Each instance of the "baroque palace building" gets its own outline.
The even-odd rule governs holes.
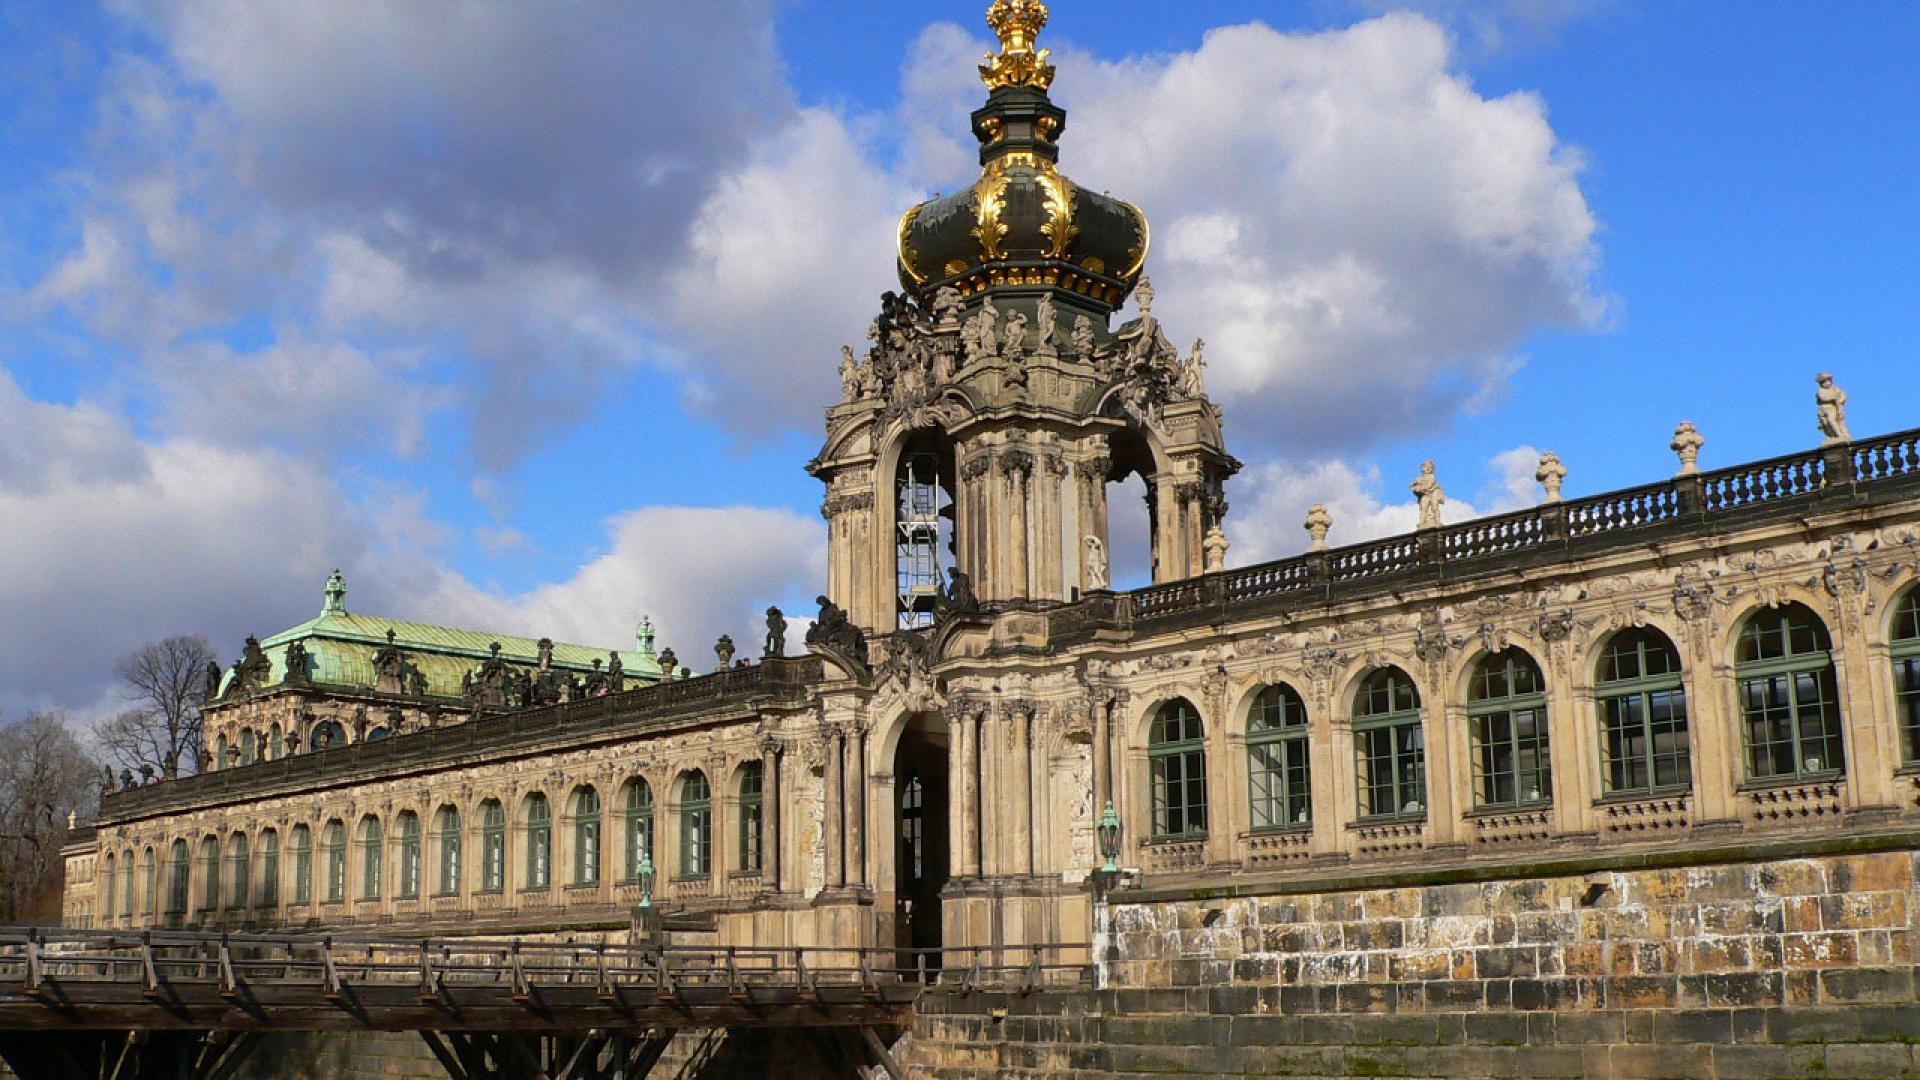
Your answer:
[[[205,707],[212,766],[200,775],[116,790],[70,856],[68,914],[93,926],[380,927],[442,932],[624,933],[642,900],[720,943],[967,946],[1107,940],[1115,985],[1244,989],[1229,1008],[1293,1011],[1524,1007],[1515,995],[1665,1008],[1754,995],[1781,1005],[1828,1000],[1827,970],[1906,970],[1908,1001],[1920,928],[1912,864],[1920,838],[1920,431],[1856,440],[1845,426],[1845,395],[1823,377],[1807,451],[1733,468],[1700,469],[1701,433],[1683,423],[1673,439],[1679,474],[1624,491],[1563,502],[1559,460],[1542,461],[1540,506],[1446,526],[1433,470],[1415,482],[1423,524],[1411,534],[1329,549],[1327,514],[1315,507],[1305,555],[1225,570],[1231,457],[1198,346],[1183,355],[1152,312],[1149,220],[1137,206],[1076,186],[1058,164],[1068,117],[1051,99],[1042,3],[998,0],[989,19],[1003,46],[981,69],[991,93],[971,118],[982,169],[972,186],[908,209],[898,229],[900,293],[883,296],[870,351],[841,356],[843,391],[811,471],[824,484],[831,580],[805,647],[789,655],[777,612],[758,658],[691,677],[650,649],[612,654],[348,615],[337,580],[320,619],[250,646]],[[1108,493],[1137,474],[1147,489],[1153,585],[1111,589]],[[1101,873],[1103,836],[1117,840],[1119,874]]]

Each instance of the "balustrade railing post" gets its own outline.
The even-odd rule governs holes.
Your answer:
[[[1856,486],[1855,458],[1853,444],[1846,442],[1823,447],[1821,451],[1824,465],[1823,485],[1827,490],[1842,491],[1851,494]]]
[[[1703,476],[1697,474],[1676,477],[1672,482],[1677,500],[1680,518],[1702,517],[1705,515],[1706,505]]]

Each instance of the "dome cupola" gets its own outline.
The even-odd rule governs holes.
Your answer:
[[[1065,129],[1066,113],[1047,96],[1054,72],[1048,49],[1035,49],[1035,39],[1049,18],[1043,0],[996,0],[987,17],[1002,46],[979,70],[990,91],[986,105],[972,114],[972,129],[981,146],[982,174],[970,188],[916,205],[905,213],[899,229],[899,268],[902,285],[923,301],[949,286],[969,300],[990,289],[1056,292],[1062,304],[1106,316],[1119,307],[1138,280],[1148,254],[1149,226],[1143,211],[1121,200],[1080,188],[1058,171],[1058,140]]]

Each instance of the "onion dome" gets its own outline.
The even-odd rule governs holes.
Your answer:
[[[1035,38],[1048,19],[1048,9],[1041,0],[996,0],[987,17],[1002,46],[979,70],[991,93],[985,106],[972,114],[972,130],[981,143],[982,175],[969,189],[916,205],[903,216],[899,231],[899,272],[904,287],[924,301],[941,288],[952,287],[969,299],[991,287],[1052,287],[1066,302],[1107,315],[1122,304],[1140,276],[1149,248],[1149,226],[1144,212],[1127,202],[1080,188],[1057,170],[1058,140],[1065,128],[1065,111],[1051,102],[1047,94],[1054,72],[1047,49],[1034,50]]]

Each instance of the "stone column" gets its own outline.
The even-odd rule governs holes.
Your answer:
[[[826,771],[825,782],[827,804],[823,814],[826,835],[823,839],[826,853],[826,887],[842,888],[846,885],[844,826],[844,734],[838,725],[826,725],[822,731],[823,751]]]
[[[971,578],[978,596],[989,599],[995,596],[984,529],[991,510],[983,478],[989,473],[990,462],[983,453],[966,459],[959,465],[955,506],[956,564]]]
[[[1097,820],[1108,801],[1112,799],[1111,791],[1110,722],[1111,697],[1108,691],[1096,690],[1089,696],[1087,707],[1091,715],[1094,795],[1094,812]]]
[[[1676,596],[1676,609],[1687,622],[1685,637],[1675,645],[1686,653],[1686,683],[1694,778],[1692,815],[1695,825],[1728,822],[1735,818],[1734,791],[1745,771],[1740,752],[1738,693],[1731,665],[1718,652],[1720,635],[1709,608],[1711,600],[1696,602]]]
[[[866,815],[867,800],[866,725],[864,721],[854,721],[849,742],[849,774],[850,788],[846,802],[847,830],[847,885],[864,886],[868,883],[868,863],[866,845],[867,826]]]
[[[993,706],[982,714],[979,732],[979,809],[979,858],[982,875],[996,875],[1004,873],[1005,828],[999,827],[1007,810],[1001,782],[1001,775],[1005,752],[1002,736],[1003,707]]]
[[[1014,798],[1012,860],[1007,869],[1012,873],[1031,875],[1034,871],[1034,855],[1036,815],[1034,805],[1032,737],[1034,703],[1022,701],[1011,704],[1013,727],[1013,758],[1010,777]]]
[[[761,741],[761,754],[763,785],[761,839],[762,880],[764,890],[776,892],[785,890],[782,879],[783,853],[783,813],[781,775],[783,746],[778,739],[768,736]]]
[[[1029,578],[1030,561],[1028,527],[1030,516],[1029,504],[1034,462],[1031,454],[1024,450],[1011,450],[1002,455],[1001,462],[1006,480],[1007,513],[1001,533],[1006,545],[1005,570],[1005,583],[1000,595],[1004,598],[1014,599],[1032,596]]]
[[[738,791],[731,765],[726,759],[715,757],[705,763],[707,774],[714,779],[711,803],[711,856],[708,869],[709,895],[726,895],[730,876],[736,868],[737,854],[735,822],[738,802]]]
[[[1881,625],[1870,631],[1863,610],[1867,585],[1864,570],[1836,566],[1825,575],[1826,587],[1833,599],[1829,609],[1819,613],[1829,627],[1842,722],[1849,809],[1875,808],[1897,813],[1900,800],[1894,789],[1894,773],[1903,763],[1897,727],[1899,714],[1891,674],[1891,650],[1883,643],[1885,619],[1875,615]]]
[[[1458,843],[1460,835],[1460,816],[1464,808],[1471,805],[1471,797],[1457,777],[1462,759],[1455,735],[1464,735],[1466,720],[1464,708],[1452,705],[1447,683],[1449,649],[1439,648],[1430,653],[1424,666],[1425,679],[1419,688],[1427,759],[1426,770],[1427,834],[1432,845]]]

